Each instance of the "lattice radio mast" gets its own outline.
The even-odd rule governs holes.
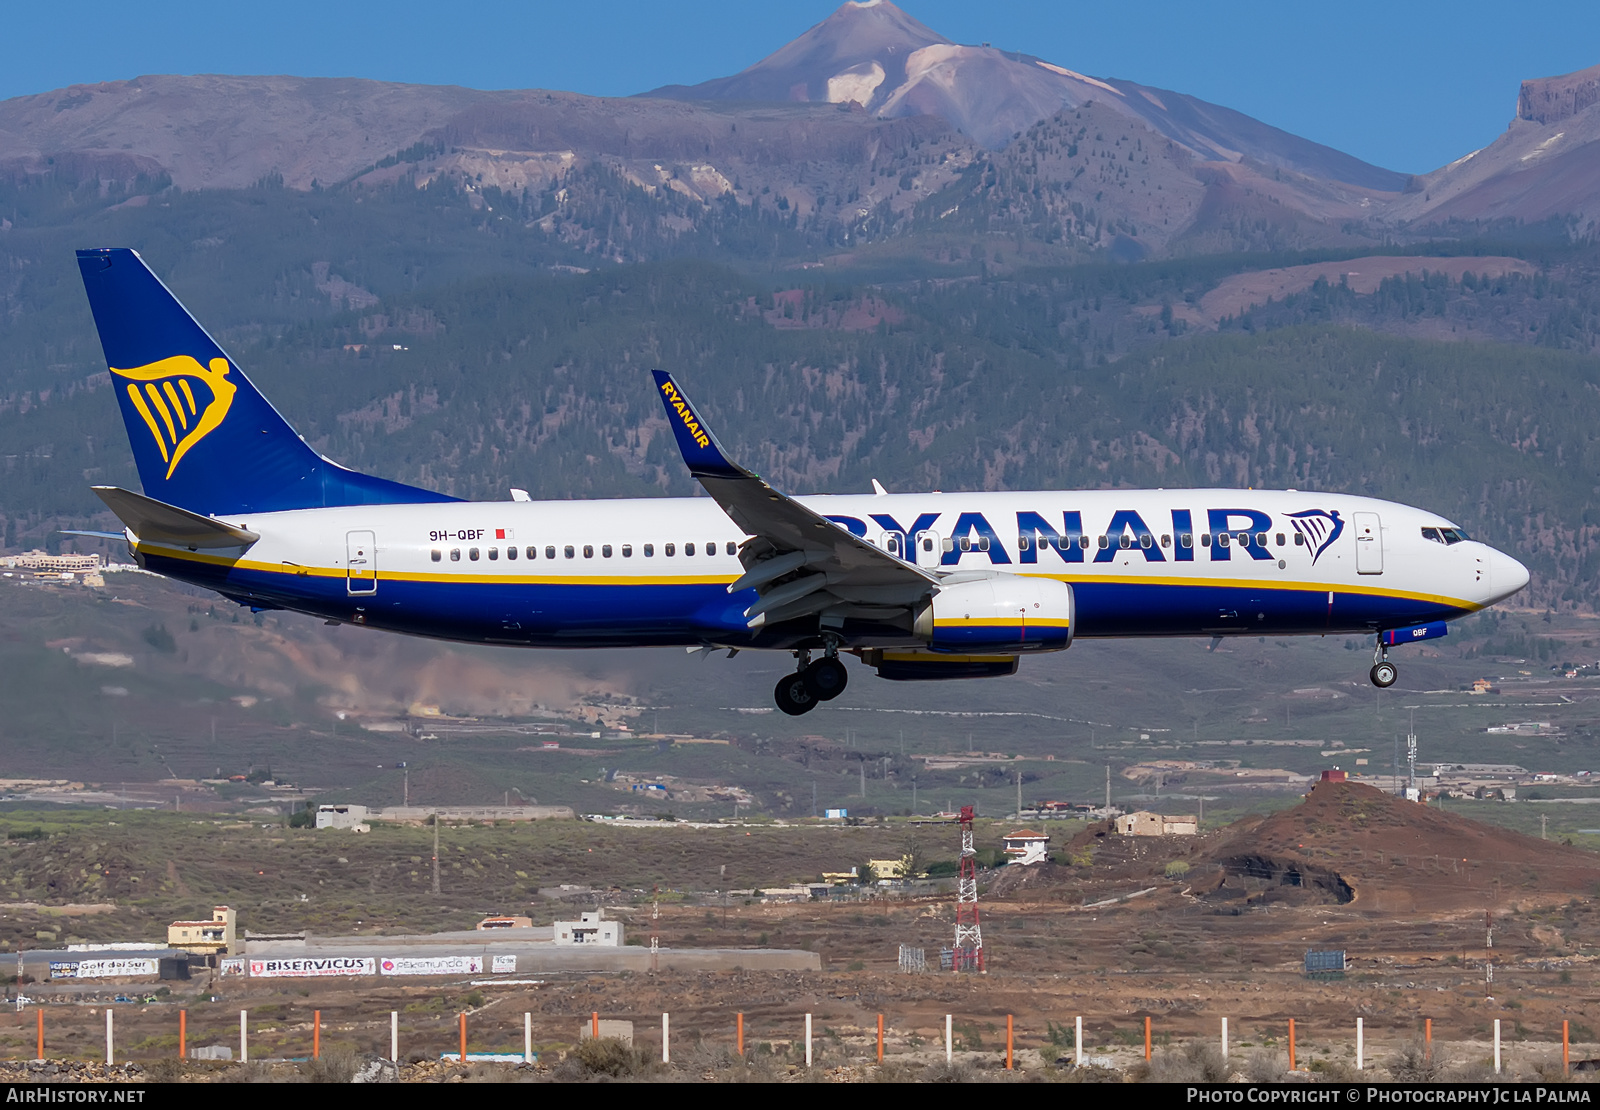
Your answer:
[[[955,971],[972,970],[986,973],[985,958],[980,925],[973,830],[974,808],[969,805],[960,810],[962,837],[959,871],[953,966]]]

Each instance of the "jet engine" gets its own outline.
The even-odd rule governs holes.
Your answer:
[[[1005,574],[943,586],[915,616],[914,633],[936,652],[965,653],[1002,651],[1007,653],[1063,650],[1070,645],[1075,611],[1072,587],[1054,579]]]

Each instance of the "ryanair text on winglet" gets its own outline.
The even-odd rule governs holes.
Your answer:
[[[702,429],[692,411],[671,382],[662,382],[661,388],[671,405],[678,413],[690,435],[700,448],[707,448],[710,444],[709,437]]]

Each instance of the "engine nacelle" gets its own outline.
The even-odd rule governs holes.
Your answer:
[[[1008,653],[1063,650],[1070,645],[1075,614],[1074,595],[1070,585],[1053,579],[999,573],[994,577],[943,586],[917,614],[913,631],[935,651],[959,653],[1004,651]]]

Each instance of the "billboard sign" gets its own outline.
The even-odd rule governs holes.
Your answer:
[[[249,976],[256,978],[283,977],[314,977],[372,975],[376,969],[376,959],[369,957],[323,957],[319,958],[253,959],[249,960]]]

